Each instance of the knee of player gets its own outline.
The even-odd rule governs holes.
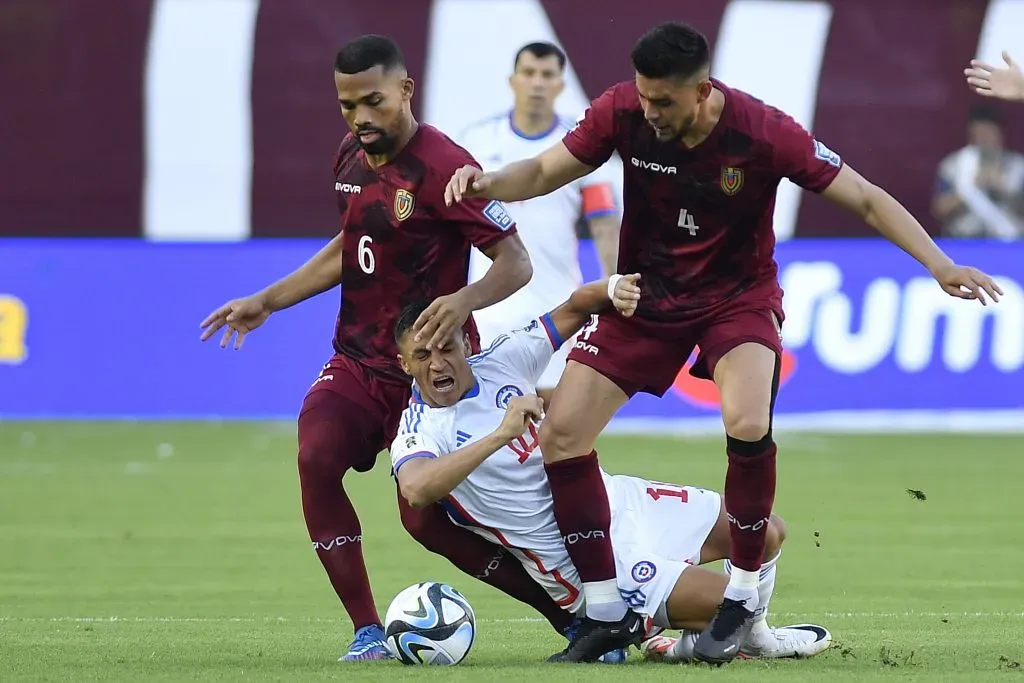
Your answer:
[[[761,415],[754,411],[739,411],[734,414],[724,414],[724,422],[727,435],[735,439],[746,442],[758,442],[765,438],[770,430],[770,419],[768,414]]]
[[[348,468],[341,465],[337,456],[338,446],[334,441],[315,435],[311,436],[300,439],[297,458],[299,476],[303,484],[307,485],[315,481],[337,487]]]
[[[542,423],[538,435],[538,441],[545,461],[561,460],[580,454],[575,452],[576,445],[573,433],[560,423],[549,418]]]

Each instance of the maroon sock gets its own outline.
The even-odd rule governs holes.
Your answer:
[[[461,571],[482,581],[511,597],[530,606],[545,617],[556,631],[562,633],[572,622],[572,615],[557,605],[546,591],[528,573],[519,560],[500,546],[491,543],[469,530],[454,524],[440,505],[432,505],[417,509],[413,508],[399,494],[398,502],[403,525],[412,537],[426,549],[447,559]]]
[[[757,571],[762,563],[768,524],[774,501],[776,482],[776,446],[770,433],[758,442],[749,442],[727,437],[728,468],[726,478],[724,499],[730,525],[731,549],[731,561],[734,566],[749,571]]]
[[[610,536],[610,507],[595,450],[585,455],[551,463],[545,463],[545,467],[552,494],[554,515],[569,554],[583,582],[588,584],[616,578],[614,558]]]
[[[376,455],[376,451],[368,442],[366,431],[375,421],[355,404],[329,391],[321,391],[308,397],[299,419],[299,442],[298,465],[303,512],[312,543],[333,587],[357,630],[363,626],[381,623],[373,598],[362,553],[362,536],[359,520],[342,484],[342,476],[356,462],[361,462],[368,448]]]

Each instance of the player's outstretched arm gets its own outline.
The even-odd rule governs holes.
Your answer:
[[[575,290],[568,300],[550,312],[549,316],[561,339],[568,339],[575,334],[585,325],[592,315],[613,306],[625,317],[632,316],[640,299],[639,274],[614,275],[609,278],[589,283]]]
[[[932,274],[946,293],[954,297],[979,300],[983,305],[987,304],[986,294],[996,302],[1003,292],[990,276],[972,267],[957,265],[946,255],[909,211],[884,190],[869,182],[849,166],[844,164],[832,182],[821,194],[831,201],[855,213],[885,237],[916,259]]]
[[[450,295],[439,297],[427,307],[412,326],[416,333],[414,340],[428,339],[428,349],[447,340],[453,331],[463,326],[472,312],[492,305],[509,297],[528,283],[533,275],[532,265],[528,254],[518,234],[511,234],[483,251],[492,263],[482,278]]]
[[[501,424],[494,432],[466,446],[441,457],[426,457],[409,460],[399,468],[396,474],[402,495],[412,507],[423,507],[439,500],[447,495],[473,472],[483,462],[525,431],[529,423],[541,420],[543,413],[543,402],[538,396],[529,395],[514,398],[510,401]]]
[[[505,201],[521,201],[547,194],[594,171],[594,167],[584,164],[571,154],[561,141],[539,155],[511,163],[496,171],[487,173],[474,166],[463,166],[452,177],[445,189],[445,203],[450,205],[467,197],[480,197]]]
[[[971,60],[970,65],[964,72],[967,83],[978,95],[1011,101],[1024,101],[1024,74],[1021,69],[1013,60],[1007,51],[1002,51],[1002,58],[1007,66],[1003,69],[978,60]]]
[[[229,301],[208,315],[201,323],[202,332],[201,340],[205,341],[225,327],[220,346],[227,347],[236,334],[234,349],[240,349],[246,335],[266,321],[271,313],[287,308],[336,286],[341,283],[343,235],[339,234],[328,243],[300,268],[261,291],[247,297]]]

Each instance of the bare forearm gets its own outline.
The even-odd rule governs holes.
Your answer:
[[[604,273],[605,278],[616,273],[619,230],[619,218],[617,214],[609,214],[590,219],[588,223],[591,235],[594,241]]]
[[[467,297],[470,304],[470,310],[480,310],[505,299],[523,287],[529,282],[533,272],[528,253],[523,248],[503,250],[495,256],[490,267],[481,279],[465,287],[461,292]],[[512,236],[505,239],[517,239]]]
[[[898,246],[914,258],[932,273],[953,262],[938,246],[917,220],[897,201],[889,194],[875,185],[867,193],[864,220],[890,241]]]
[[[484,193],[488,198],[503,201],[522,201],[546,194],[556,189],[558,185],[550,181],[545,181],[542,164],[538,158],[529,158],[508,164],[499,170],[488,174],[491,183]]]
[[[342,233],[329,242],[308,261],[295,271],[269,286],[260,293],[271,310],[276,311],[287,308],[330,289],[340,284],[342,272]]]
[[[575,290],[567,301],[551,312],[551,320],[562,339],[568,339],[582,328],[593,314],[601,312],[612,304],[608,294],[608,279],[603,279],[585,285]]]
[[[447,495],[473,472],[479,465],[505,445],[506,440],[493,433],[482,439],[442,457],[427,459],[421,459],[411,476],[403,477],[401,470],[399,476],[402,493],[412,507],[421,507],[434,503]]]

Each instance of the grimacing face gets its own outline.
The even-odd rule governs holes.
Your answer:
[[[393,150],[405,122],[411,114],[410,102],[414,91],[414,82],[401,67],[387,71],[379,65],[354,75],[335,72],[334,76],[341,111],[350,129],[357,137],[360,144],[368,155],[383,155]]]
[[[553,112],[555,100],[564,89],[563,73],[556,55],[551,55],[541,58],[526,50],[520,56],[513,73],[508,79],[514,94],[516,110],[535,115],[546,115]]]
[[[654,129],[657,139],[662,142],[668,142],[679,139],[691,131],[697,120],[701,104],[709,98],[713,88],[706,72],[689,79],[666,78],[652,79],[637,73],[635,77],[636,87],[645,118]]]
[[[445,407],[455,404],[465,393],[471,389],[475,381],[468,360],[469,338],[460,330],[454,331],[448,341],[441,346],[430,349],[426,348],[427,338],[414,343],[415,333],[410,329],[405,332],[399,344],[399,360],[404,371],[414,379],[421,393],[430,405]]]

